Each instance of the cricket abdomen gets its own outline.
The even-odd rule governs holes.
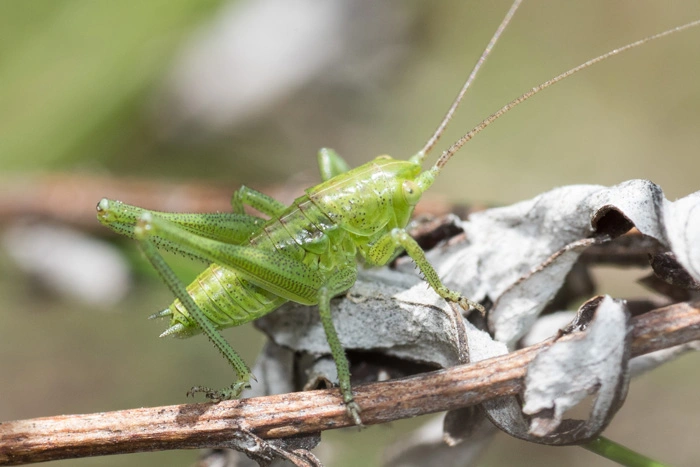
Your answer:
[[[209,320],[219,329],[237,326],[256,319],[276,309],[287,300],[257,286],[242,278],[234,271],[216,264],[211,264],[187,287],[187,291]],[[188,337],[200,332],[199,328],[180,301],[176,299],[167,310],[153,316],[156,317],[171,316],[170,326],[161,336],[173,335],[177,337]]]

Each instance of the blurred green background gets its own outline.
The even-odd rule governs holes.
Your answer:
[[[12,182],[42,173],[161,182],[197,182],[236,189],[242,182],[257,187],[297,180],[317,181],[315,152],[322,146],[334,147],[354,166],[382,153],[408,158],[431,134],[510,2],[426,1],[389,1],[382,8],[369,1],[332,1],[326,9],[301,1],[296,10],[309,12],[276,38],[276,23],[285,17],[271,0],[251,3],[191,0],[98,2],[85,0],[0,1],[0,180],[2,197],[12,200]],[[430,194],[457,202],[512,203],[559,185],[577,183],[614,184],[631,178],[648,178],[661,185],[670,200],[698,190],[700,130],[700,29],[657,41],[581,73],[523,105],[478,136],[452,160]],[[124,300],[106,310],[56,296],[25,275],[0,251],[0,296],[3,300],[0,334],[0,420],[181,403],[192,384],[228,385],[230,371],[205,340],[157,340],[164,325],[144,320],[172,300],[168,292],[148,269],[131,243],[114,239],[133,261],[135,285]],[[608,50],[700,16],[698,2],[601,1],[525,3],[501,41],[444,138],[440,150],[513,97],[560,72]],[[687,356],[633,382],[628,401],[607,433],[611,438],[675,465],[698,465],[700,456],[695,440],[700,429],[696,392],[698,355]],[[324,434],[329,447],[322,455],[330,465],[377,465],[382,440],[396,439],[416,424],[409,421],[365,430]],[[603,465],[592,455],[576,448],[546,449],[499,436],[483,459],[481,465]],[[55,465],[191,465],[195,452],[171,452],[69,461]],[[304,71],[295,72],[256,40],[262,36],[294,44],[294,38],[319,28],[294,64]],[[236,24],[247,42],[221,50],[242,49],[243,59],[207,57],[214,39],[227,40],[226,24]],[[642,292],[629,282],[643,274],[601,271],[605,291],[626,297]],[[251,364],[262,344],[247,328],[226,331],[227,337]],[[104,192],[72,208],[91,220],[100,195],[129,200],[129,194]],[[231,101],[211,99],[211,93],[230,81]],[[269,82],[269,93],[258,98],[245,86]],[[180,262],[183,275],[194,274],[197,267]],[[0,228],[8,228],[16,219],[5,217]],[[313,18],[333,18],[316,25]]]

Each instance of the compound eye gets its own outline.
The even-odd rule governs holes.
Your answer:
[[[402,190],[404,198],[409,205],[413,206],[417,204],[421,197],[422,193],[419,186],[414,182],[409,180],[405,180],[402,185]]]

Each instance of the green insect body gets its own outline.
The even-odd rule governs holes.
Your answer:
[[[215,399],[235,397],[247,386],[251,375],[247,366],[219,334],[218,330],[252,321],[272,311],[289,300],[308,305],[318,305],[330,347],[338,368],[339,382],[349,412],[357,424],[361,423],[358,406],[353,402],[348,363],[331,320],[330,298],[350,288],[356,280],[358,255],[369,265],[383,265],[389,262],[400,248],[405,250],[416,262],[431,286],[443,297],[464,307],[482,307],[445,287],[417,244],[404,230],[421,195],[434,182],[436,167],[424,172],[421,168],[422,153],[405,162],[384,155],[345,173],[346,163],[331,150],[325,149],[318,154],[324,183],[309,189],[289,207],[243,186],[233,197],[234,214],[178,214],[154,212],[106,199],[98,203],[98,217],[103,224],[122,234],[139,239],[147,257],[166,280],[177,297],[171,306],[152,317],[171,317],[170,327],[161,335],[187,337],[204,331],[236,369],[238,380],[232,387],[221,392],[199,387],[193,389]],[[155,247],[177,252],[213,263],[184,290]],[[243,214],[243,204],[249,204],[271,217],[268,221]],[[237,224],[232,233],[227,227]]]
[[[276,292],[274,283],[260,286],[235,270],[213,264],[197,277],[187,288],[188,293],[209,319],[220,329],[239,325],[256,319],[272,311],[288,300],[311,305],[317,304],[317,287],[335,275],[337,270],[347,271],[342,279],[353,283],[358,252],[368,264],[382,265],[387,262],[387,251],[370,251],[380,238],[389,234],[392,229],[406,227],[419,195],[419,187],[407,178],[397,191],[393,182],[407,176],[415,180],[421,166],[407,162],[381,157],[348,173],[342,174],[306,191],[305,195],[295,200],[291,206],[268,221],[254,232],[246,242],[249,246],[265,251],[282,253],[318,272],[320,281],[308,290],[295,290],[295,283],[289,282]],[[200,330],[180,301],[176,300],[168,309],[158,314],[159,317],[171,316],[171,327],[163,334],[187,337]],[[329,158],[330,150],[323,150],[320,159]],[[394,249],[388,251],[390,259]]]
[[[700,24],[695,21],[641,40],[594,58],[543,83],[510,102],[482,122],[447,149],[430,169],[423,171],[420,165],[442,134],[471,83],[520,3],[516,0],[489,43],[440,125],[421,151],[406,161],[381,156],[353,170],[332,150],[324,149],[318,153],[323,183],[309,189],[289,207],[261,193],[242,186],[232,197],[233,213],[185,214],[151,211],[104,198],[96,205],[100,222],[118,233],[136,239],[147,258],[177,298],[170,306],[151,317],[170,317],[170,325],[161,336],[188,337],[201,332],[208,338],[234,368],[237,379],[228,389],[216,390],[196,386],[190,392],[203,392],[211,399],[218,400],[238,397],[252,377],[248,366],[220,334],[218,330],[255,320],[289,301],[318,306],[320,317],[338,372],[338,383],[349,415],[356,424],[361,425],[360,408],[353,399],[348,362],[332,321],[330,307],[331,298],[349,289],[356,281],[358,257],[369,265],[385,265],[402,249],[412,258],[433,290],[444,299],[465,309],[472,307],[484,312],[483,307],[444,286],[418,244],[404,230],[418,201],[450,158],[470,139],[512,108],[544,89],[589,66],[650,41]],[[211,264],[187,287],[179,280],[160,254],[160,248]],[[268,220],[244,214],[244,205],[248,205],[268,216]]]

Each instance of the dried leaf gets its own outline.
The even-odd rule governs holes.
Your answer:
[[[489,328],[499,341],[506,342],[512,349],[519,339],[526,334],[546,305],[546,300],[554,296],[563,283],[566,275],[585,248],[612,239],[634,225],[642,234],[655,238],[661,245],[671,248],[678,261],[696,281],[700,276],[700,191],[674,202],[666,201],[659,186],[645,180],[633,180],[611,187],[581,185],[558,188],[523,202],[474,214],[462,224],[468,241],[446,248],[433,250],[427,257],[435,264],[439,264],[438,272],[447,285],[476,300],[488,299],[495,304],[489,312]]]

